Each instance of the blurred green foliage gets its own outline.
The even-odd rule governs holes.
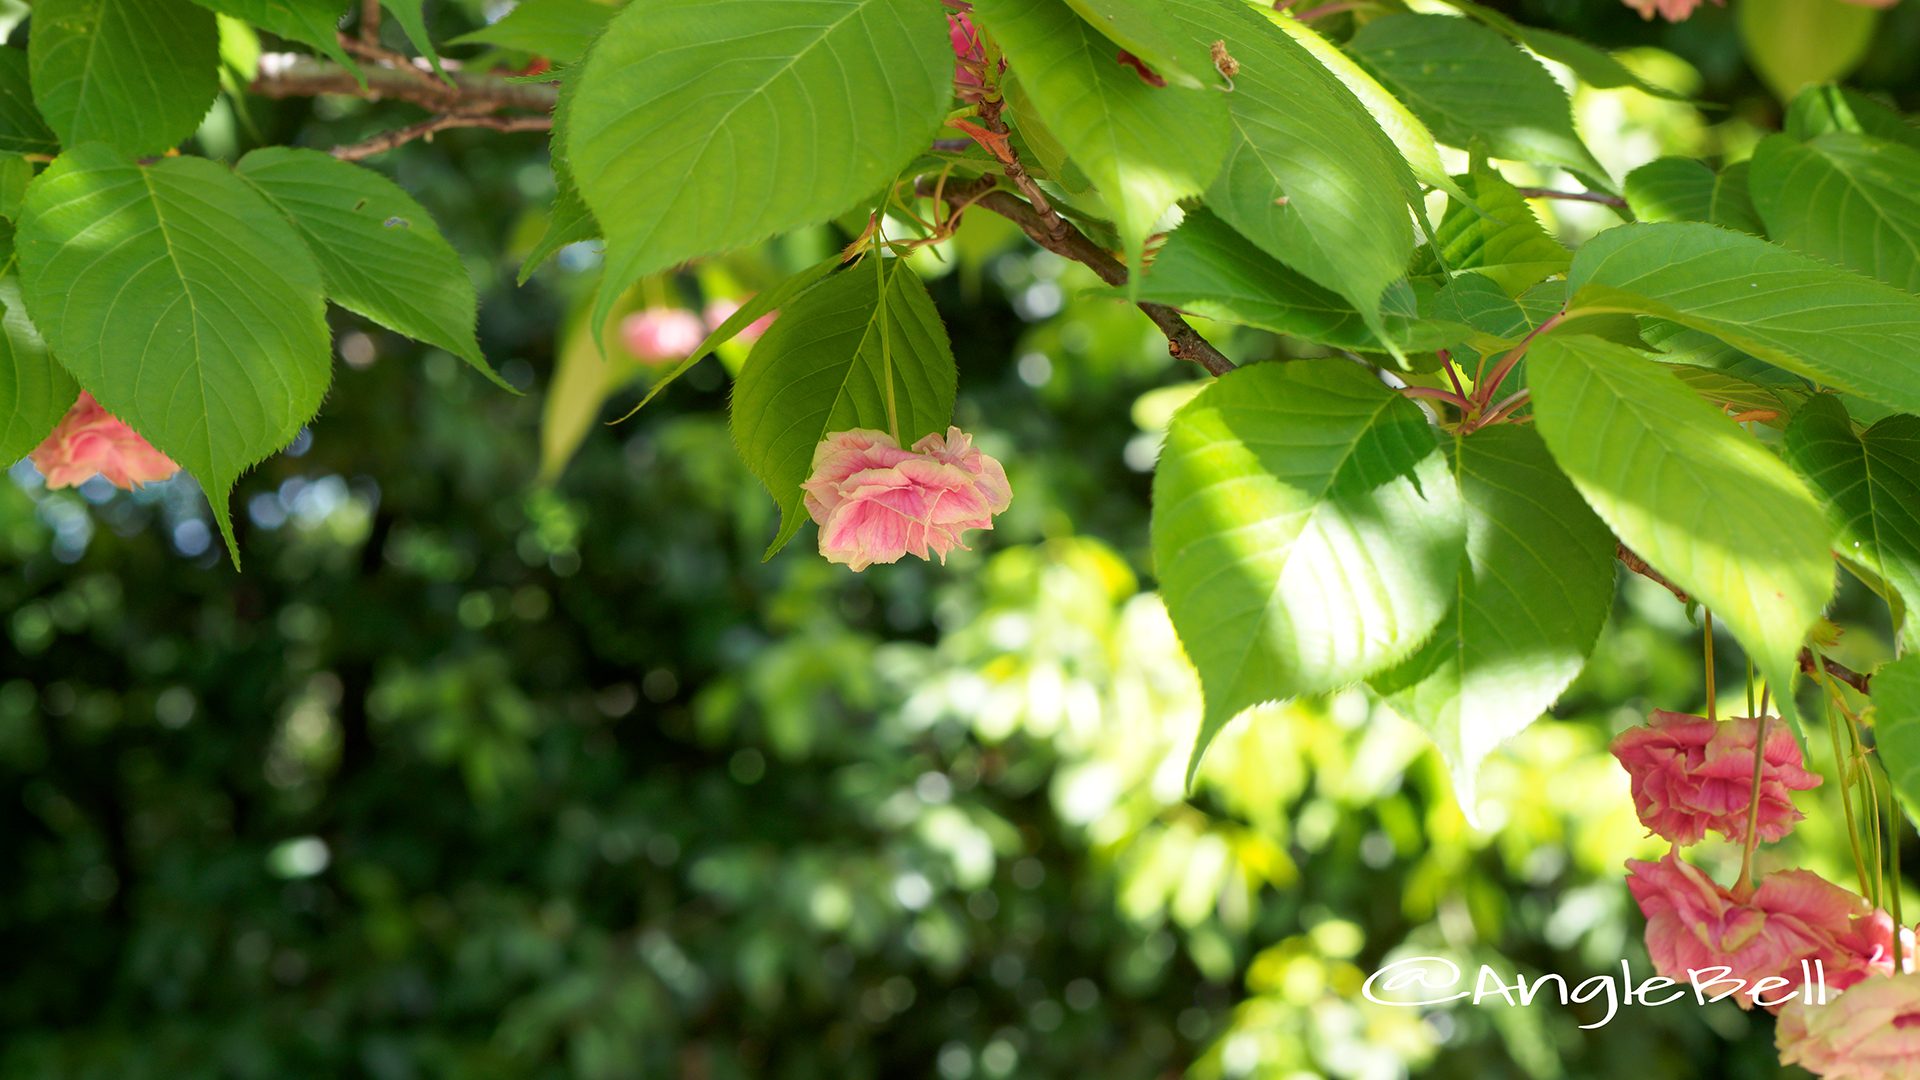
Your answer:
[[[1629,580],[1595,661],[1561,709],[1492,761],[1476,828],[1455,808],[1443,768],[1417,732],[1356,694],[1263,711],[1227,730],[1189,800],[1180,780],[1198,711],[1197,686],[1145,575],[1147,481],[1161,428],[1195,378],[1125,306],[1080,295],[1095,282],[988,221],[971,222],[928,272],[962,370],[961,422],[1009,466],[1017,501],[975,553],[848,574],[798,545],[762,564],[774,508],[735,459],[724,425],[725,371],[709,363],[626,426],[590,429],[556,485],[539,485],[541,403],[594,274],[591,251],[572,248],[523,290],[511,283],[552,186],[538,137],[451,132],[380,162],[433,209],[481,284],[487,353],[528,398],[500,395],[457,363],[342,317],[338,385],[311,434],[243,480],[236,497],[249,568],[231,573],[185,480],[126,495],[98,485],[48,494],[25,464],[0,489],[0,956],[0,1077],[1012,1077],[1670,1077],[1775,1075],[1769,1026],[1732,1008],[1628,1010],[1596,1034],[1594,1008],[1393,1010],[1364,1003],[1359,984],[1388,958],[1439,950],[1519,973],[1598,974],[1644,958],[1620,860],[1650,854],[1605,741],[1649,708],[1699,705],[1698,632],[1663,591]],[[1591,144],[1636,163],[1665,152],[1743,154],[1779,111],[1743,66],[1729,16],[1710,8],[1680,27],[1645,24],[1612,0],[1527,0],[1516,14],[1641,51],[1635,63],[1729,109],[1707,114],[1623,92],[1580,95]],[[216,156],[267,139],[325,147],[393,126],[403,107],[258,101],[216,111],[200,140]],[[1906,3],[1865,62],[1864,83],[1912,97],[1914,75],[1881,55],[1920,36],[1920,6]],[[814,250],[759,253],[653,289],[727,288],[818,256]],[[1798,837],[1816,868],[1838,875],[1836,813],[1817,813]],[[1280,343],[1250,332],[1215,337],[1233,356],[1261,356]],[[479,21],[474,3],[437,5],[443,39]],[[1885,632],[1858,602],[1841,614],[1857,638]],[[1721,650],[1728,708],[1742,692],[1732,648]],[[1591,207],[1553,207],[1574,236]]]

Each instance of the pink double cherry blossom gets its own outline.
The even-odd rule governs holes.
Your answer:
[[[1622,0],[1625,4],[1639,12],[1644,19],[1652,19],[1656,14],[1670,22],[1685,21],[1704,0]],[[1884,9],[1893,6],[1899,0],[1845,0],[1853,5]],[[1724,6],[1724,0],[1712,0],[1718,6]]]
[[[815,448],[809,479],[803,484],[806,510],[819,526],[819,547],[823,557],[859,572],[874,563],[891,564],[907,554],[943,560],[955,548],[965,549],[964,532],[992,528],[992,518],[1010,505],[1011,489],[1000,462],[972,446],[972,437],[954,426],[943,434],[929,434],[905,450],[886,432],[862,428],[831,434]]]
[[[102,406],[90,394],[82,390],[78,399],[43,442],[29,454],[50,489],[74,487],[98,474],[122,489],[165,480],[181,470],[179,466]]]
[[[1628,729],[1614,740],[1611,751],[1630,775],[1632,796],[1641,821],[1653,832],[1679,845],[1694,844],[1712,830],[1736,842],[1744,839],[1753,788],[1754,750],[1760,722],[1750,717],[1721,722],[1687,714],[1655,710],[1647,725]],[[1821,778],[1803,769],[1800,747],[1785,724],[1776,721],[1769,725],[1763,757],[1757,831],[1764,841],[1780,840],[1803,816],[1792,803],[1791,792],[1818,787]]]
[[[1691,973],[1723,966],[1746,985],[1733,999],[1745,1010],[1756,1002],[1749,990],[1761,989],[1760,1002],[1775,1009],[1802,985],[1802,961],[1820,961],[1828,988],[1841,991],[1874,974],[1893,974],[1892,920],[1885,912],[1870,908],[1864,899],[1805,870],[1783,870],[1765,876],[1749,897],[1739,897],[1670,852],[1658,862],[1628,861],[1628,886],[1647,919],[1646,946],[1656,968],[1663,976],[1685,981]],[[1761,979],[1784,979],[1768,988],[1755,987]]]

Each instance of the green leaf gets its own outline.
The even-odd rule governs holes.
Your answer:
[[[1466,514],[1466,557],[1455,576],[1453,604],[1431,640],[1406,661],[1372,682],[1393,708],[1430,733],[1450,767],[1459,803],[1472,816],[1479,765],[1499,744],[1525,728],[1554,703],[1583,667],[1612,605],[1614,537],[1555,466],[1535,431],[1503,424],[1455,440],[1452,466]]]
[[[1821,135],[1836,132],[1868,135],[1920,149],[1920,128],[1889,106],[1855,91],[1829,85],[1808,87],[1793,99],[1783,126],[1785,134],[1804,142]]]
[[[557,177],[560,183],[548,212],[546,228],[522,263],[516,279],[523,286],[539,268],[563,249],[573,244],[600,238],[602,230],[569,178]]]
[[[41,114],[65,146],[98,141],[129,155],[158,154],[174,147],[195,132],[218,93],[218,36],[214,14],[186,0],[38,0],[29,47],[32,93]]]
[[[1511,294],[1566,271],[1571,262],[1571,252],[1542,227],[1528,203],[1497,171],[1478,161],[1470,174],[1455,179],[1471,203],[1450,202],[1434,237],[1440,265],[1456,272],[1483,274]]]
[[[1563,167],[1606,187],[1607,170],[1594,159],[1575,132],[1570,105],[1560,85],[1540,63],[1497,34],[1470,19],[1435,15],[1393,14],[1366,23],[1348,45],[1351,52],[1417,113],[1441,141],[1465,149],[1479,139],[1495,157]]]
[[[1196,209],[1172,232],[1135,290],[1135,300],[1169,305],[1202,316],[1241,324],[1336,347],[1378,352],[1386,349],[1359,312],[1343,298],[1275,260],[1205,209]],[[1457,339],[1461,328],[1388,314],[1381,321],[1396,344],[1405,349],[1420,350],[1444,346]],[[1114,296],[1127,296],[1123,288],[1108,290]]]
[[[1873,726],[1875,747],[1909,820],[1920,824],[1920,652],[1883,665],[1872,674]]]
[[[18,154],[0,151],[0,216],[11,221],[17,220],[26,189],[33,177],[32,164]]]
[[[1645,222],[1680,221],[1710,222],[1760,236],[1764,231],[1748,193],[1746,162],[1738,163],[1718,173],[1701,160],[1679,157],[1663,157],[1634,170],[1627,178],[1622,191],[1635,218]]]
[[[553,114],[549,156],[556,187],[545,231],[523,262],[518,275],[518,283],[524,285],[538,268],[568,245],[603,237],[601,227],[582,197],[565,156],[573,101],[579,83],[577,67],[561,72],[559,92]],[[611,308],[612,301],[625,287],[603,295],[596,317],[604,321]]]
[[[428,60],[434,72],[451,86],[453,82],[443,69],[439,57],[426,26],[423,13],[424,0],[380,0],[381,7],[401,26],[403,32],[417,51]]]
[[[556,65],[572,64],[581,59],[594,39],[605,27],[617,10],[614,6],[592,0],[523,0],[502,18],[487,26],[454,39],[451,44],[485,44],[546,57]]]
[[[941,7],[933,0],[739,0],[719,5],[703,0],[637,0],[615,16],[579,71],[579,103],[570,110],[565,159],[608,240],[600,312],[640,276],[701,256],[741,247],[792,228],[828,219],[884,186],[903,164],[928,145],[951,98],[952,54]]]
[[[1071,193],[1082,194],[1091,188],[1090,180],[1072,162],[1063,144],[1041,118],[1039,110],[1027,95],[1015,72],[1009,70],[1002,75],[1001,88],[1007,106],[1003,114],[1009,121],[1012,129],[1044,172]]]
[[[1453,6],[1540,56],[1567,66],[1581,82],[1598,89],[1633,88],[1650,95],[1677,101],[1687,101],[1685,96],[1647,82],[1612,55],[1581,40],[1558,32],[1520,24],[1500,12],[1466,0],[1446,0]]]
[[[870,267],[863,264],[819,283],[789,306],[755,346],[734,388],[731,416],[734,439],[749,470],[765,484],[782,511],[782,524],[765,557],[772,558],[809,517],[803,508],[801,485],[807,478],[815,448],[830,433],[860,428],[888,431],[895,416],[900,445],[907,446],[930,433],[944,430],[952,416],[957,376],[945,328],[919,279],[902,263],[887,258]]]
[[[1170,20],[1196,41],[1221,40],[1242,68],[1227,99],[1231,128],[1226,161],[1206,193],[1207,204],[1228,224],[1282,262],[1346,298],[1366,319],[1377,322],[1382,290],[1404,274],[1414,241],[1409,212],[1419,195],[1406,162],[1360,101],[1308,51],[1261,14],[1237,0],[1165,0]]]
[[[193,0],[198,6],[241,20],[286,39],[309,45],[349,69],[359,78],[359,67],[339,44],[339,25],[348,7],[346,0]]]
[[[702,359],[738,335],[754,322],[803,296],[841,264],[841,255],[835,254],[787,278],[773,288],[757,293],[743,303],[705,338],[691,353],[653,383],[641,401],[621,419],[628,419],[643,408]]]
[[[1832,132],[1802,143],[1781,135],[1770,136],[1758,146],[1751,161],[1754,203],[1773,241],[1832,263],[1837,263],[1910,292],[1920,292],[1920,149],[1863,135]]]
[[[128,163],[105,146],[90,143],[63,153],[29,188],[19,235],[22,289],[31,316],[60,362],[97,399],[196,477],[232,550],[233,543],[227,493],[243,470],[286,445],[317,411],[331,376],[322,277],[297,233],[271,205],[224,168],[200,158],[168,158],[146,168]]]
[[[1772,419],[1754,417],[1751,422],[1761,422],[1781,429],[1808,395],[1789,386],[1771,385],[1724,370],[1675,362],[1668,356],[1655,355],[1650,358],[1666,364],[1671,372],[1702,398],[1729,415],[1765,412],[1778,414]]]
[[[1065,0],[1066,4],[1101,34],[1140,60],[1171,85],[1194,89],[1224,85],[1205,46],[1170,34],[1163,28],[1164,14],[1153,0]]]
[[[1115,59],[1113,45],[1074,14],[1061,0],[982,0],[974,6],[974,17],[998,42],[1042,120],[1093,183],[1111,209],[1129,262],[1137,266],[1148,234],[1177,199],[1200,194],[1218,170],[1227,145],[1226,96],[1207,90],[1153,87]]]
[[[53,154],[58,152],[58,141],[35,105],[30,82],[28,53],[22,49],[0,46],[0,151],[16,153]]]
[[[1664,368],[1625,346],[1563,331],[1544,335],[1532,344],[1527,360],[1536,425],[1557,463],[1619,539],[1711,611],[1741,642],[1774,687],[1782,709],[1791,713],[1790,685],[1798,652],[1833,590],[1833,566],[1823,512],[1798,475]]]
[[[18,280],[10,274],[0,278],[0,465],[10,465],[38,447],[78,398],[79,389],[69,374],[55,362],[29,318],[20,295]]]
[[[1789,101],[1810,84],[1827,83],[1853,70],[1871,47],[1879,12],[1848,0],[1741,0],[1734,10],[1748,61],[1781,101]]]
[[[1264,8],[1271,21],[1305,49],[1343,84],[1364,107],[1392,142],[1417,180],[1467,202],[1442,163],[1434,136],[1414,113],[1346,53],[1297,19]]]
[[[1884,419],[1857,435],[1844,407],[1830,395],[1817,395],[1801,407],[1786,432],[1784,447],[1788,459],[1802,472],[1824,504],[1836,532],[1835,547],[1842,556],[1872,572],[1898,592],[1901,603],[1896,605],[1910,627],[1920,609],[1920,417],[1901,414]]]
[[[1658,316],[1713,335],[1763,361],[1905,411],[1920,411],[1920,298],[1748,235],[1697,223],[1627,224],[1601,233],[1577,253],[1569,274],[1576,309],[1630,311]]]
[[[1253,704],[1328,691],[1363,679],[1411,654],[1437,625],[1450,603],[1467,533],[1454,478],[1421,411],[1357,365],[1331,360],[1257,364],[1233,371],[1213,382],[1173,418],[1154,481],[1151,532],[1155,567],[1170,617],[1202,683],[1206,710],[1188,771],[1190,779],[1206,747],[1232,717]]]
[[[475,336],[477,297],[472,281],[458,255],[441,234],[429,213],[405,191],[376,172],[313,150],[271,146],[248,153],[236,166],[236,174],[271,204],[301,236],[318,265],[332,301],[387,328],[457,355],[496,384],[512,390],[486,363]]]

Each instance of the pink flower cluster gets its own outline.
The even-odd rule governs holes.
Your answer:
[[[948,17],[951,46],[956,58],[954,78],[956,94],[963,100],[977,103],[982,99],[986,62],[983,44],[978,31],[972,24],[969,15],[962,13],[950,13]]]
[[[824,557],[858,572],[875,563],[893,563],[907,554],[943,560],[953,548],[967,549],[961,538],[968,529],[992,529],[992,517],[1008,508],[1012,493],[1001,463],[972,446],[971,436],[951,426],[945,434],[930,434],[905,450],[888,433],[860,428],[830,435],[816,447],[808,480],[803,485],[806,509],[819,527],[819,549]]]
[[[1893,974],[1891,917],[1851,892],[1800,868],[1772,873],[1748,897],[1740,898],[1671,852],[1658,862],[1628,861],[1628,886],[1649,922],[1645,942],[1656,969],[1664,976],[1685,980],[1687,972],[1725,966],[1748,987],[1733,998],[1743,1009],[1752,1007],[1756,981],[1769,978],[1784,980],[1761,992],[1761,1003],[1784,1002],[1802,985],[1801,961],[1822,961],[1828,986],[1841,991],[1873,974]]]
[[[1634,9],[1645,19],[1651,20],[1656,14],[1670,22],[1685,21],[1700,5],[1703,0],[1622,0],[1626,5]],[[1893,6],[1899,0],[1845,0],[1853,5],[1885,9]],[[1726,0],[1712,0],[1718,6],[1724,6]]]
[[[1639,818],[1654,833],[1672,842],[1674,848],[1658,862],[1628,861],[1628,886],[1647,920],[1646,948],[1662,976],[1685,982],[1692,973],[1722,968],[1744,985],[1733,997],[1743,1010],[1757,1004],[1781,1016],[1775,1039],[1783,1060],[1834,1080],[1884,1080],[1920,1076],[1920,975],[1914,975],[1914,936],[1859,896],[1804,869],[1777,870],[1750,886],[1745,876],[1730,890],[1679,858],[1678,847],[1699,841],[1710,831],[1749,845],[1783,838],[1801,818],[1791,793],[1819,786],[1820,779],[1806,770],[1799,745],[1782,723],[1753,718],[1722,721],[1656,710],[1648,724],[1630,729],[1615,738],[1611,751],[1626,769]],[[1843,992],[1830,1002],[1811,1004],[1798,995],[1808,963],[1822,967],[1827,987]]]
[[[621,324],[621,339],[627,350],[637,358],[648,363],[666,363],[681,360],[692,354],[705,339],[711,330],[716,329],[739,309],[741,302],[730,300],[713,300],[698,314],[684,308],[652,307],[626,315]],[[762,336],[777,316],[777,310],[759,318],[740,331],[737,339],[750,344]]]
[[[1681,845],[1696,843],[1712,830],[1736,842],[1744,840],[1753,787],[1754,748],[1761,721],[1750,717],[1721,722],[1687,714],[1656,710],[1647,725],[1628,729],[1615,739],[1611,751],[1629,773],[1633,798],[1641,820],[1652,832]],[[1802,816],[1791,801],[1791,792],[1817,787],[1822,781],[1802,767],[1800,747],[1783,723],[1772,722],[1765,741],[1757,832],[1769,842],[1785,836]]]
[[[29,456],[51,489],[77,486],[97,474],[123,490],[168,479],[181,468],[126,424],[106,411],[90,394],[84,391],[43,442]]]

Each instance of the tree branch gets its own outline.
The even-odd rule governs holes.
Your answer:
[[[430,76],[423,79],[420,70],[409,63],[403,68],[368,64],[363,69],[367,85],[363,88],[349,70],[337,64],[298,54],[272,53],[261,56],[259,72],[250,88],[252,92],[277,99],[338,94],[368,100],[402,100],[440,113],[483,113],[504,109],[520,109],[549,114],[557,101],[558,89],[554,84],[512,82],[502,78],[449,71],[455,85],[450,86]]]
[[[1862,694],[1870,694],[1871,675],[1856,672],[1828,658],[1821,657],[1827,674],[1851,686]],[[1815,672],[1813,656],[1810,649],[1803,648],[1798,655],[1799,668],[1810,675]]]
[[[357,161],[391,150],[416,139],[427,138],[440,131],[457,128],[485,128],[501,132],[549,131],[552,126],[552,118],[548,116],[515,116],[442,114],[397,130],[382,133],[361,142],[337,147],[330,151],[333,157],[347,161]]]
[[[1689,601],[1689,595],[1666,578],[1625,545],[1616,545],[1616,557],[1627,568],[1665,588],[1683,603]],[[1822,663],[1827,673],[1864,694],[1870,694],[1871,675],[1857,672],[1831,659],[1822,657]],[[1797,657],[1799,669],[1809,674],[1815,674],[1815,661],[1810,649],[1802,648]]]
[[[1515,189],[1523,198],[1540,198],[1587,202],[1604,205],[1615,208],[1626,208],[1628,204],[1622,197],[1602,192],[1581,191],[1577,192],[1528,187]]]
[[[1123,286],[1129,278],[1125,266],[1074,226],[1055,215],[1060,233],[1056,236],[1034,206],[1001,189],[993,177],[983,177],[973,182],[945,186],[939,194],[957,214],[970,205],[978,205],[1014,222],[1041,247],[1089,267],[1108,285]],[[1143,301],[1137,305],[1168,339],[1170,356],[1198,363],[1216,377],[1234,369],[1235,365],[1192,328],[1175,308]],[[917,190],[923,195],[932,196],[934,189],[923,181]]]
[[[1662,575],[1643,559],[1623,544],[1616,544],[1616,557],[1627,569],[1648,579],[1668,590],[1682,603],[1687,603],[1691,599],[1686,592]]]

